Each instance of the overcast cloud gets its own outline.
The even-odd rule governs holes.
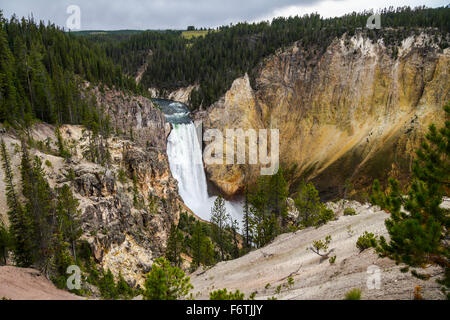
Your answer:
[[[33,15],[36,20],[50,21],[65,28],[68,15],[65,11],[69,5],[78,5],[81,10],[81,30],[88,30],[151,29],[184,29],[189,25],[194,25],[198,27],[214,27],[242,21],[250,22],[264,20],[269,20],[277,16],[291,16],[317,12],[326,17],[337,16],[354,11],[361,11],[365,9],[376,9],[391,6],[396,7],[406,5],[414,6],[423,5],[430,7],[436,7],[446,5],[448,1],[432,0],[402,0],[398,1],[382,0],[272,0],[124,0],[29,0],[0,0],[0,8],[3,12],[4,16],[9,17],[14,13],[20,17]]]

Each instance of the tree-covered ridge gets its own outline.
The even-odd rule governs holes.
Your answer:
[[[4,19],[0,11],[0,121],[15,126],[28,126],[35,118],[50,123],[66,123],[79,124],[90,118],[95,111],[95,105],[83,98],[81,86],[83,79],[96,84],[102,83],[108,86],[139,93],[144,93],[141,87],[137,86],[134,80],[123,75],[121,67],[116,65],[99,44],[89,41],[85,38],[71,35],[52,24],[44,25],[42,21],[38,24],[31,19],[24,19],[18,20],[14,15],[10,20]]]
[[[442,49],[448,47],[448,36],[450,28],[450,7],[432,9],[421,7],[416,8],[404,7],[396,9],[392,8],[381,10],[382,30],[370,30],[365,28],[366,22],[372,12],[353,13],[337,18],[322,18],[317,14],[306,15],[301,17],[277,18],[271,22],[247,23],[220,27],[216,32],[210,32],[204,37],[186,39],[177,31],[156,32],[148,31],[133,35],[120,41],[114,41],[112,37],[107,42],[103,37],[101,41],[110,57],[121,65],[128,74],[133,74],[148,60],[148,66],[141,82],[145,87],[152,87],[168,91],[196,83],[200,85],[199,90],[193,92],[190,103],[193,108],[211,105],[228,90],[233,80],[247,73],[252,74],[261,60],[275,53],[277,49],[286,47],[297,41],[305,48],[314,50],[313,54],[322,54],[334,39],[345,34],[352,36],[359,30],[374,40],[382,38],[387,46],[399,45],[403,39],[413,34],[418,34],[420,29],[427,28],[427,32],[436,36],[436,40]],[[99,37],[92,37],[93,40],[99,41]]]

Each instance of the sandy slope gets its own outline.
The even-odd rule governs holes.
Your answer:
[[[80,300],[85,298],[80,297],[63,290],[58,289],[37,270],[28,268],[20,268],[8,266],[2,266],[0,269],[0,299],[5,298],[15,300]]]
[[[256,299],[266,299],[273,296],[279,299],[342,299],[347,291],[353,288],[359,288],[363,291],[362,299],[412,299],[415,286],[421,285],[424,298],[435,299],[442,299],[443,295],[439,290],[439,286],[434,280],[440,271],[435,268],[428,268],[427,272],[434,277],[428,281],[422,281],[413,277],[408,273],[404,274],[399,271],[400,267],[395,265],[391,260],[379,258],[371,249],[360,253],[355,244],[359,236],[367,230],[378,235],[386,235],[384,221],[389,215],[368,205],[352,204],[357,207],[358,216],[340,216],[339,219],[317,229],[311,228],[293,233],[281,235],[269,245],[263,248],[252,252],[236,260],[220,263],[205,272],[198,270],[190,276],[194,287],[194,293],[197,299],[208,298],[208,293],[216,289],[228,288],[233,290],[238,289],[247,294],[257,291]],[[337,259],[335,264],[331,265],[327,260],[321,261],[320,257],[308,249],[314,240],[324,239],[328,235],[332,236],[330,248],[334,248]],[[368,266],[377,266],[381,272],[381,288],[369,290],[367,285],[368,273]],[[289,276],[294,277],[295,283],[290,289],[283,287],[280,294],[276,294],[276,287],[286,283]],[[351,226],[354,235],[349,234],[347,226]],[[266,284],[270,284],[270,289],[265,289]]]

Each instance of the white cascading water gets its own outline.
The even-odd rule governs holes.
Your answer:
[[[201,146],[197,135],[195,126],[193,122],[184,124],[174,124],[168,139],[167,152],[171,171],[174,178],[178,181],[179,193],[186,205],[197,215],[201,218],[209,221],[214,202],[217,197],[209,197],[207,190],[207,182],[203,166]],[[242,217],[242,205],[239,203],[232,203],[226,200],[226,210],[240,225]]]

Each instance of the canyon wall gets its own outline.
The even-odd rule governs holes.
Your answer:
[[[99,105],[110,118],[113,134],[107,139],[103,141],[105,150],[110,156],[110,162],[104,164],[92,162],[88,156],[92,149],[99,141],[94,141],[92,133],[82,126],[64,125],[59,129],[71,156],[68,160],[58,156],[57,138],[54,131],[56,127],[46,124],[36,124],[30,132],[34,142],[30,147],[30,154],[41,159],[50,186],[55,189],[68,183],[79,202],[83,234],[81,239],[87,243],[97,264],[105,269],[110,269],[116,277],[120,274],[132,285],[143,285],[145,273],[149,272],[154,260],[164,254],[172,224],[178,222],[180,211],[189,211],[178,194],[177,181],[172,177],[166,152],[166,139],[170,131],[170,127],[161,111],[149,100],[143,97],[127,95],[120,91],[108,90],[101,92],[96,88],[91,88]],[[10,155],[14,170],[16,192],[21,192],[20,165],[21,157],[19,137],[13,131],[1,134]],[[3,170],[0,170],[0,207],[4,214],[7,210]]]
[[[427,34],[422,34],[404,39],[398,49],[397,57],[393,54],[392,47],[387,48],[381,39],[375,42],[359,34],[350,38],[345,36],[332,42],[323,54],[314,48],[305,49],[296,44],[265,59],[257,69],[255,81],[251,81],[247,75],[235,81],[224,97],[204,111],[196,113],[196,118],[203,121],[204,129],[212,128],[222,130],[229,128],[277,128],[280,134],[280,163],[282,168],[292,172],[288,178],[293,192],[301,178],[314,182],[324,198],[333,199],[343,195],[345,181],[349,178],[355,190],[360,195],[367,191],[376,177],[385,182],[389,174],[405,182],[409,176],[413,157],[431,122],[440,125],[444,122],[443,106],[450,100],[450,49],[441,50]],[[222,192],[229,196],[242,192],[245,185],[254,183],[259,174],[260,166],[244,165],[206,165],[208,177]]]

